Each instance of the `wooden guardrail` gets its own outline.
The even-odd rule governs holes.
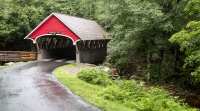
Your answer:
[[[36,60],[36,56],[37,58],[36,53],[37,52],[22,51],[0,51],[0,61],[8,62],[9,61],[17,62],[18,61],[27,61]]]

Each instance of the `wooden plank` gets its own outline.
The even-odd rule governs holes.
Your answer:
[[[5,53],[4,60],[6,62],[7,53]]]
[[[21,51],[0,51],[0,61],[5,61],[3,62],[12,61],[14,62],[19,61],[25,61],[32,60],[36,60],[36,52]]]
[[[96,48],[98,49],[93,49],[83,50],[79,50],[79,52],[80,62],[87,63],[93,63],[99,61],[105,60],[106,56],[107,53],[106,48]]]

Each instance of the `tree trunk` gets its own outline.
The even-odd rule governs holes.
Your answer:
[[[167,53],[167,49],[165,48],[163,52],[161,64],[160,69],[159,80],[159,84],[162,85],[165,83],[165,80],[164,80],[166,72],[166,67]]]
[[[90,0],[90,19],[92,19],[92,0]]]
[[[150,71],[150,52],[148,52],[147,59],[147,65],[148,63],[147,68],[148,72],[147,73],[147,82],[149,85],[150,81],[150,76],[151,78]]]
[[[177,53],[177,49],[175,47],[174,51],[174,55],[173,68],[173,72],[175,75],[176,71],[176,59]]]

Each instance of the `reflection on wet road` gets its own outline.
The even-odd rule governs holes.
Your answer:
[[[67,64],[63,62],[47,61],[35,61],[37,62],[26,63],[21,65],[15,66],[1,70],[0,71],[0,111],[101,111],[101,110],[89,104],[77,96],[72,94],[69,90],[58,82],[54,77],[52,73],[55,68],[62,65]]]

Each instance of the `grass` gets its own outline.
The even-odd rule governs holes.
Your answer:
[[[122,105],[118,103],[112,102],[114,101],[105,100],[100,97],[99,98],[99,93],[103,90],[105,90],[105,87],[102,87],[97,85],[93,85],[85,82],[75,77],[77,76],[73,74],[68,73],[70,72],[65,71],[65,68],[75,66],[77,66],[73,64],[71,65],[63,66],[56,69],[54,73],[55,77],[63,84],[69,88],[74,94],[78,95],[84,99],[86,101],[98,107],[104,111],[133,111],[133,110]]]
[[[97,85],[90,84],[77,78],[76,75],[70,73],[66,71],[66,68],[71,67],[75,67],[79,64],[71,64],[69,65],[63,66],[56,69],[54,73],[55,77],[63,84],[69,88],[74,94],[78,95],[84,99],[86,101],[98,107],[104,111],[195,111],[198,109],[188,107],[188,106],[180,101],[174,97],[170,96],[170,94],[166,92],[161,88],[156,88],[152,87],[148,88],[142,83],[138,84],[133,80],[125,81],[120,80],[114,82],[114,85],[112,85],[105,87]]]

